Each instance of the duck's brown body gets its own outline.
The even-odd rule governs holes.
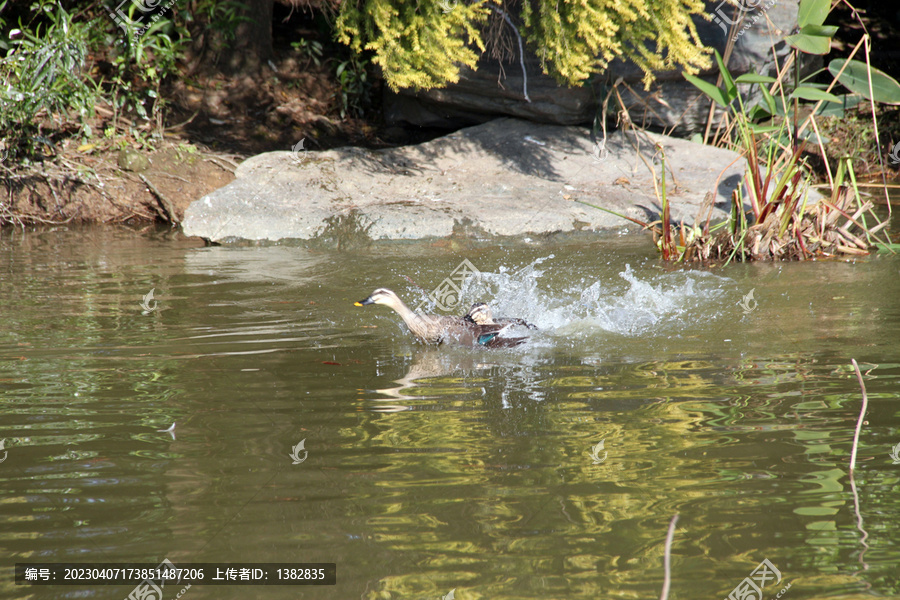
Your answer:
[[[518,345],[528,338],[511,338],[499,337],[500,332],[507,328],[509,324],[489,323],[480,324],[469,318],[438,315],[422,315],[411,311],[394,292],[385,288],[379,288],[364,300],[359,301],[354,304],[360,306],[374,304],[382,304],[388,306],[400,315],[411,332],[420,340],[430,344],[453,343],[470,346],[505,347]]]

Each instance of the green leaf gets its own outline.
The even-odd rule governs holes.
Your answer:
[[[804,83],[816,80],[820,74],[824,73],[827,70],[825,66],[821,68],[816,70],[812,72],[805,75],[800,81],[800,83]]]
[[[762,93],[763,97],[768,109],[771,114],[775,114],[777,109],[777,104],[775,99],[765,86],[761,86],[760,89]]]
[[[775,82],[776,78],[769,76],[760,75],[755,73],[745,73],[735,79],[735,83],[742,84],[770,84]]]
[[[759,134],[775,132],[780,130],[782,126],[770,125],[761,125],[753,123],[748,123],[748,127],[755,133]]]
[[[735,82],[723,60],[718,50],[714,50],[716,61],[723,79],[726,93],[729,99],[729,103],[737,97],[737,90]]]
[[[851,91],[881,103],[895,105],[900,104],[900,84],[893,78],[875,68],[871,68],[872,90],[874,95],[870,96],[868,78],[869,69],[865,63],[855,60],[851,60],[842,74],[838,78],[839,82]],[[846,59],[835,59],[830,62],[828,68],[832,75],[836,77],[845,63]]]
[[[808,86],[802,86],[795,89],[792,93],[790,97],[813,101],[818,101],[823,100],[828,102],[841,103],[841,98],[823,90]]]
[[[697,87],[702,92],[724,108],[728,108],[731,101],[728,97],[726,91],[698,77],[683,72],[685,79]]]
[[[819,136],[817,136],[815,130],[811,129],[805,130],[799,134],[799,137],[808,141],[815,144],[819,142]],[[821,140],[823,144],[828,144],[832,139],[822,135]]]
[[[815,114],[823,116],[834,116],[839,118],[843,118],[847,109],[853,108],[863,101],[863,96],[856,94],[840,95],[841,100],[840,104],[829,102],[821,105]]]
[[[804,27],[808,25],[822,25],[830,10],[830,0],[801,0],[798,11],[797,21],[800,28]]]
[[[785,41],[793,47],[803,52],[811,54],[822,55],[827,54],[830,50],[831,41],[830,37],[825,37],[800,33],[785,37]]]
[[[765,119],[771,117],[773,113],[769,111],[763,104],[757,104],[751,107],[747,113],[747,116],[750,121],[755,121]]]
[[[800,29],[799,33],[815,36],[829,37],[833,37],[838,30],[838,26],[807,25]]]

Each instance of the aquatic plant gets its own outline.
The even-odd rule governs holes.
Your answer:
[[[735,150],[748,161],[744,179],[733,194],[729,220],[710,226],[710,215],[698,215],[694,226],[671,225],[665,182],[665,159],[659,179],[662,185],[656,185],[656,171],[649,165],[662,211],[660,223],[646,223],[631,219],[652,231],[664,260],[731,261],[802,259],[827,256],[868,254],[872,249],[900,250],[882,231],[890,221],[877,218],[873,201],[863,199],[850,157],[838,158],[836,169],[829,163],[815,115],[851,104],[846,97],[835,96],[831,91],[839,83],[869,100],[875,120],[875,101],[900,104],[900,84],[868,65],[868,34],[864,36],[847,60],[834,60],[829,67],[834,79],[827,87],[799,80],[800,52],[826,54],[836,28],[822,25],[830,9],[829,0],[802,0],[798,13],[799,32],[786,38],[793,50],[774,78],[750,72],[734,78],[726,66],[730,45],[724,58],[715,51],[720,83],[714,84],[685,72],[684,77],[726,112],[715,129],[715,143]],[[826,197],[813,192],[813,173],[807,162],[807,148],[810,142],[818,144],[827,175]],[[748,107],[738,86],[758,87],[760,101]],[[810,113],[801,121],[800,100],[816,101]],[[851,60],[861,47],[865,47],[866,63]],[[707,123],[706,137],[712,129],[712,120]],[[786,81],[793,72],[793,82]]]
[[[800,53],[826,54],[837,27],[823,25],[831,7],[828,0],[802,0],[798,14],[799,32],[784,39],[793,49],[777,78],[749,73],[733,79],[721,55],[715,54],[722,85],[714,85],[688,74],[684,77],[726,110],[726,122],[719,125],[724,143],[741,153],[748,163],[744,184],[735,191],[729,228],[717,235],[702,235],[696,242],[696,255],[702,259],[727,257],[743,260],[776,259],[797,259],[844,254],[865,254],[877,246],[892,248],[889,240],[874,237],[886,224],[873,213],[874,203],[862,199],[850,157],[839,157],[836,173],[829,162],[816,120],[826,103],[832,112],[848,104],[847,98],[836,96],[830,91],[839,83],[865,96],[872,104],[872,119],[876,118],[874,89],[882,102],[900,103],[900,84],[869,66],[868,34],[864,36],[851,54],[851,60],[835,59],[829,67],[834,80],[825,88],[800,80]],[[818,200],[810,195],[812,174],[803,155],[810,140],[818,144],[826,169],[830,198]],[[762,101],[748,108],[737,86],[742,84],[758,86]],[[817,102],[808,116],[801,121],[799,100]],[[861,46],[865,46],[866,62],[851,61]],[[790,91],[786,80],[792,66],[794,76]],[[749,203],[751,215],[744,213],[744,202]],[[760,124],[759,119],[772,118],[770,124]],[[875,125],[876,143],[880,146]]]

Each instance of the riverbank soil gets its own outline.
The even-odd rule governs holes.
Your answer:
[[[251,155],[273,150],[289,150],[303,139],[305,148],[314,150],[349,145],[380,147],[406,141],[401,135],[398,140],[378,131],[375,119],[340,118],[340,88],[329,69],[299,64],[288,47],[285,57],[273,62],[279,71],[266,67],[258,78],[233,81],[222,75],[193,77],[190,84],[180,80],[167,84],[162,94],[168,104],[164,127],[119,117],[114,124],[110,107],[97,106],[92,131],[103,132],[114,126],[117,135],[84,140],[68,136],[50,123],[46,129],[57,135],[46,136],[60,141],[42,146],[43,155],[28,164],[0,164],[0,178],[3,186],[0,204],[0,223],[11,224],[77,222],[134,222],[152,220],[180,222],[187,204],[232,181],[235,166]]]

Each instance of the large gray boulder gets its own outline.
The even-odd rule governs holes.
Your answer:
[[[647,91],[643,90],[642,71],[628,61],[615,61],[608,70],[581,87],[571,88],[559,85],[554,79],[542,73],[539,60],[526,50],[525,58],[530,102],[524,101],[522,72],[518,56],[511,62],[501,63],[486,56],[479,62],[477,70],[463,69],[458,83],[426,91],[402,90],[398,93],[386,92],[384,106],[386,120],[392,124],[454,129],[483,122],[504,115],[555,124],[587,124],[593,121],[609,88],[620,76],[624,79],[618,90],[632,119],[639,126],[668,130],[683,135],[702,130],[708,117],[710,102],[677,71],[658,72],[656,83]],[[736,39],[728,67],[734,75],[751,72],[775,75],[775,55],[782,64],[791,49],[782,39],[796,27],[799,0],[740,0],[736,5],[723,1],[706,3],[710,20],[694,18],[702,43],[724,55],[729,38]],[[615,118],[616,102],[614,96],[610,104],[610,118]],[[714,82],[718,71],[715,66],[705,77]]]
[[[643,221],[655,221],[660,211],[648,165],[661,172],[657,143],[664,147],[667,169],[667,187],[674,220],[692,223],[695,218],[721,220],[745,165],[734,152],[658,135],[619,132],[609,138],[602,152],[590,140],[588,129],[531,123],[507,118],[462,130],[420,145],[377,151],[349,148],[320,152],[273,152],[255,156],[241,164],[232,183],[190,204],[184,216],[183,232],[217,242],[244,240],[326,239],[341,243],[348,237],[364,236],[368,239],[415,239],[465,234],[481,236],[505,236],[619,228],[628,225],[627,220],[574,201],[582,200]]]

